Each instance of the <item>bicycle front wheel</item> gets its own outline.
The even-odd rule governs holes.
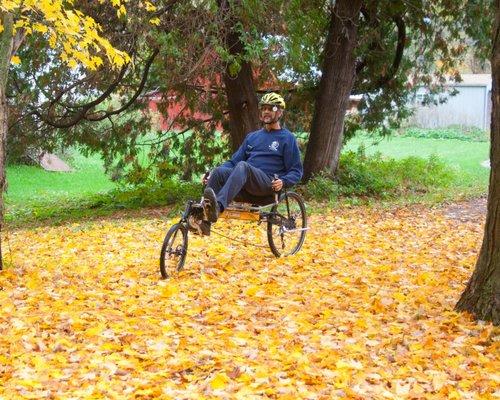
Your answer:
[[[162,278],[167,279],[172,273],[180,271],[183,268],[187,254],[188,244],[188,231],[186,225],[179,223],[172,226],[169,230],[166,235],[161,249],[160,260],[160,270]]]
[[[277,257],[295,254],[299,251],[304,242],[307,229],[307,218],[305,205],[301,197],[296,192],[287,192],[281,196],[278,204],[273,206],[271,210],[267,225],[267,233],[269,245],[272,252]]]

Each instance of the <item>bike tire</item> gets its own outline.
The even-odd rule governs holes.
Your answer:
[[[269,218],[267,224],[267,235],[270,248],[273,254],[277,257],[296,254],[301,248],[305,240],[307,229],[307,215],[305,205],[300,195],[294,192],[288,192],[281,195],[278,203],[272,207],[270,214],[280,215],[280,218],[274,217]],[[279,230],[287,227],[291,229],[295,226],[295,231],[285,232],[279,233]],[[289,249],[284,249],[285,234],[290,244]]]
[[[188,229],[183,223],[177,223],[170,228],[166,235],[162,245],[160,256],[160,272],[163,279],[167,278],[174,272],[180,271],[184,265],[188,248]],[[176,246],[176,240],[180,241]]]

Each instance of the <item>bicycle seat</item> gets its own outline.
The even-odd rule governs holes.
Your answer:
[[[273,193],[273,195],[265,196],[259,196],[253,195],[243,190],[234,198],[234,202],[249,203],[253,205],[251,206],[262,206],[271,204],[275,202],[275,197]]]

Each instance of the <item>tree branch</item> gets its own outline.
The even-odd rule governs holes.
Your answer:
[[[392,18],[397,27],[398,31],[398,37],[395,55],[391,66],[388,73],[384,76],[379,79],[376,84],[376,89],[381,88],[392,80],[396,74],[400,66],[402,59],[404,51],[406,40],[406,26],[403,19],[400,15],[397,15]]]
[[[83,79],[63,90],[52,100],[48,108],[49,114],[44,114],[37,110],[33,110],[33,114],[37,116],[44,123],[55,128],[67,128],[75,125],[83,120],[92,121],[100,121],[122,112],[131,106],[135,102],[142,92],[147,82],[151,66],[160,49],[156,48],[146,62],[139,86],[132,97],[124,105],[117,109],[110,111],[100,111],[93,113],[89,113],[89,111],[107,99],[114,91],[123,79],[128,68],[129,64],[122,67],[118,76],[98,98],[88,103],[72,107],[66,106],[68,108],[80,108],[80,110],[69,119],[62,117],[59,121],[49,118],[50,112],[57,104],[65,93],[72,89],[85,80]]]
[[[68,128],[75,125],[83,119],[85,118],[87,112],[94,107],[98,105],[108,98],[109,94],[110,96],[123,78],[127,69],[128,69],[129,64],[127,64],[122,67],[118,76],[98,98],[86,104],[81,106],[83,108],[73,116],[73,117],[62,122],[50,119],[48,116],[43,114],[37,110],[34,110],[34,114],[42,121],[48,125],[57,128]],[[53,108],[55,103],[52,101],[49,107],[49,112]]]
[[[396,25],[398,32],[398,36],[394,58],[391,66],[386,74],[378,79],[378,80],[365,91],[377,91],[392,81],[400,66],[403,57],[406,40],[406,25],[401,15],[392,16],[392,20]],[[367,64],[366,58],[356,66],[356,74],[359,74]],[[373,42],[370,46],[370,50],[374,50],[378,43],[379,42]]]
[[[17,53],[17,51],[23,42],[26,36],[26,30],[23,28],[19,29],[18,29],[13,39],[13,42],[11,52],[11,57]]]
[[[91,121],[100,121],[114,115],[118,114],[122,112],[128,108],[135,102],[142,92],[148,79],[149,73],[150,68],[155,58],[159,54],[159,50],[157,47],[146,62],[143,73],[141,81],[138,88],[132,97],[121,107],[117,109],[112,111],[106,112],[101,111],[99,116],[95,118],[92,114],[90,115],[86,115],[84,119]]]

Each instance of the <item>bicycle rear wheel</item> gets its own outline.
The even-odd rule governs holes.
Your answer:
[[[304,242],[307,229],[307,218],[305,205],[301,197],[296,192],[287,192],[281,196],[278,204],[273,206],[271,210],[267,225],[267,233],[269,245],[272,252],[277,257],[295,254],[299,251]]]
[[[186,225],[179,223],[172,226],[169,230],[166,235],[161,249],[160,260],[160,270],[162,278],[167,279],[172,273],[180,271],[183,268],[187,254],[188,244],[188,231]]]

